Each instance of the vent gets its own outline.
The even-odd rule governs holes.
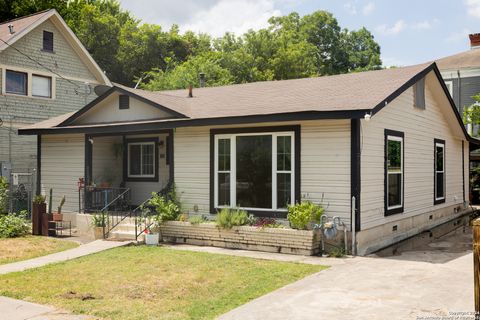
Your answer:
[[[426,108],[425,97],[425,78],[422,78],[414,84],[414,107],[425,110],[424,109]]]
[[[53,38],[53,33],[48,31],[43,31],[43,51],[53,52],[54,47]]]
[[[127,95],[120,95],[119,98],[119,109],[129,109],[129,96]]]

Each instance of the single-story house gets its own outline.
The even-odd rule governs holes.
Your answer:
[[[356,234],[358,254],[367,254],[435,226],[459,217],[467,212],[469,188],[469,150],[474,141],[467,133],[435,63],[400,68],[304,79],[262,82],[188,90],[152,92],[116,85],[80,110],[20,129],[19,134],[38,135],[38,185],[44,194],[52,187],[56,197],[67,196],[66,210],[79,212],[78,181],[82,177],[87,185],[106,183],[110,186],[131,189],[132,204],[138,204],[147,199],[152,191],[159,191],[172,180],[180,194],[184,210],[192,214],[214,215],[221,207],[241,207],[256,215],[286,218],[286,206],[305,199],[315,202],[323,201],[327,215],[340,217]]]

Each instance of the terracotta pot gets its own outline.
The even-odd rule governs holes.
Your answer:
[[[32,234],[35,235],[42,235],[42,216],[47,213],[46,212],[46,203],[33,203],[32,206]]]
[[[63,221],[63,214],[61,213],[53,213],[53,221]]]

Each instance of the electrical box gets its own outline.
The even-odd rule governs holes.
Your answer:
[[[4,177],[8,180],[10,180],[10,176],[12,168],[11,163],[9,162],[0,162],[0,176]]]

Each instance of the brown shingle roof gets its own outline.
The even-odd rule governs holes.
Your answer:
[[[148,100],[186,116],[187,118],[150,120],[146,121],[105,124],[102,126],[146,124],[177,121],[186,122],[205,119],[257,116],[266,116],[282,114],[292,114],[310,112],[364,112],[379,106],[383,107],[388,98],[421,73],[432,69],[431,63],[406,67],[322,77],[290,80],[258,82],[218,87],[200,88],[193,89],[193,98],[188,98],[188,90],[159,91],[155,92],[129,88],[117,84],[116,87]],[[22,130],[48,129],[58,127],[64,127],[63,122],[72,123],[67,127],[97,127],[103,125],[74,125],[75,114],[69,114],[47,120]]]
[[[52,9],[43,11],[30,15],[22,17],[12,20],[0,23],[0,42],[5,42],[9,43],[13,39],[22,35],[23,32],[30,26],[38,20],[47,15],[53,11],[55,11]],[[9,24],[13,26],[14,33],[10,35],[9,27],[8,29]]]
[[[436,60],[437,66],[441,71],[448,70],[455,70],[472,68],[476,68],[480,67],[480,49],[470,49],[470,50],[449,56]]]

